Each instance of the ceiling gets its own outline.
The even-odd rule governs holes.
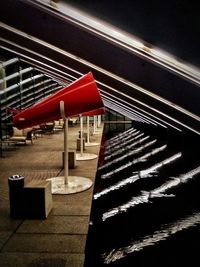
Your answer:
[[[165,50],[167,52],[172,54],[181,60],[192,64],[196,66],[200,67],[200,38],[198,38],[200,31],[200,22],[199,9],[197,1],[181,0],[156,1],[142,0],[123,0],[125,1],[117,0],[95,0],[65,0],[65,2],[111,24],[142,39],[146,43],[151,46],[155,46]]]
[[[199,86],[200,82],[198,48],[200,44],[194,42],[197,35],[196,18],[196,12],[191,13],[191,6],[185,1],[175,1],[174,9],[170,11],[170,0],[165,8],[166,12],[157,17],[159,7],[150,11],[149,2],[145,7],[138,1],[134,1],[135,7],[126,6],[126,1],[122,1],[123,5],[118,1],[101,1],[93,1],[93,5],[88,1],[84,1],[84,5],[79,1],[49,1],[45,0],[37,1],[20,0],[16,1],[8,0],[2,3],[0,13],[2,22],[0,30],[1,36],[0,42],[1,48],[1,56],[7,58],[11,53],[43,72],[63,82],[70,83],[87,72],[92,71],[103,99],[106,106],[131,118],[160,127],[174,129],[178,131],[190,131],[200,136],[200,109],[199,105],[200,93]],[[72,3],[81,9],[76,11],[66,3]],[[189,23],[192,31],[187,30],[187,39],[184,33]],[[175,21],[176,15],[182,15],[179,20]],[[185,13],[187,24],[183,19]],[[154,27],[157,23],[160,27]],[[110,23],[116,26],[111,27]],[[100,18],[96,19],[94,15]]]

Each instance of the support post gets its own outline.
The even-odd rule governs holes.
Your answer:
[[[96,130],[96,116],[94,114],[93,123],[93,131],[95,134]]]
[[[101,125],[101,115],[98,115],[98,127],[102,126]]]
[[[64,105],[64,101],[60,101],[60,110],[61,116],[64,121],[64,182],[67,186],[68,182],[68,119],[65,115]]]
[[[90,128],[89,123],[89,119],[90,119],[88,115],[87,118],[87,142],[89,145],[90,141],[90,129],[89,126]]]
[[[65,118],[64,123],[64,172],[65,180],[65,184],[68,184],[68,118]]]
[[[80,137],[81,141],[80,139],[81,143],[81,153],[80,153],[82,158],[83,154],[83,118],[81,114],[80,116]]]

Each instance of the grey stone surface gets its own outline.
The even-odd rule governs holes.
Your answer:
[[[17,233],[48,233],[55,234],[53,233],[74,234],[87,234],[88,230],[88,216],[49,216],[48,220],[24,220],[24,221],[17,230]]]
[[[21,219],[17,220],[18,219],[12,220],[14,219],[10,218],[10,209],[9,202],[7,201],[2,201],[0,204],[0,232],[6,231],[12,232],[16,231],[16,230],[22,222],[22,220]]]
[[[54,253],[56,254],[48,253],[12,253],[8,252],[10,253],[0,253],[0,262],[2,267],[82,267],[84,262],[84,254],[80,254]]]
[[[1,251],[3,247],[9,239],[13,233],[14,232],[8,231],[0,231],[0,249]]]
[[[89,216],[91,207],[90,203],[80,204],[76,204],[74,200],[74,202],[73,205],[69,203],[65,203],[64,201],[61,206],[59,202],[54,203],[54,206],[51,212],[51,215],[78,215]]]
[[[84,253],[86,239],[86,235],[58,234],[23,234],[19,233],[21,234],[15,234],[11,237],[3,248],[2,252],[42,252],[63,253]]]
[[[62,168],[63,136],[63,132],[61,131],[55,134],[45,135],[35,140],[33,144],[10,146],[3,153],[3,157],[0,158],[0,257],[0,266],[5,267],[65,267],[83,267],[84,263],[84,255],[92,200],[93,190],[93,186],[89,189],[80,193],[68,195],[53,195],[53,208],[46,220],[28,220],[14,219],[10,218],[9,203],[9,198],[8,177],[14,174],[22,174],[25,178],[25,182],[32,180],[44,180],[51,177],[62,176],[64,172]],[[95,181],[96,170],[98,159],[88,161],[77,161],[77,165],[75,169],[69,169],[69,175],[81,176],[89,178]],[[68,144],[69,150],[76,150],[76,140],[78,136],[79,125],[69,128]],[[95,147],[86,147],[87,153],[99,153],[99,146]],[[101,135],[96,135],[92,137],[94,142],[100,142]]]

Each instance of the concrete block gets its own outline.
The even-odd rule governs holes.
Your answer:
[[[24,186],[24,191],[23,195],[24,201],[24,217],[27,218],[39,219],[43,219],[47,218],[47,217],[50,212],[52,208],[52,198],[51,187],[51,183],[50,181],[46,181],[32,180]]]

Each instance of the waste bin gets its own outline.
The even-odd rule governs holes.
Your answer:
[[[24,177],[20,175],[13,175],[8,178],[9,191],[10,209],[10,216],[14,218],[18,218],[23,217],[23,195],[24,181]]]

